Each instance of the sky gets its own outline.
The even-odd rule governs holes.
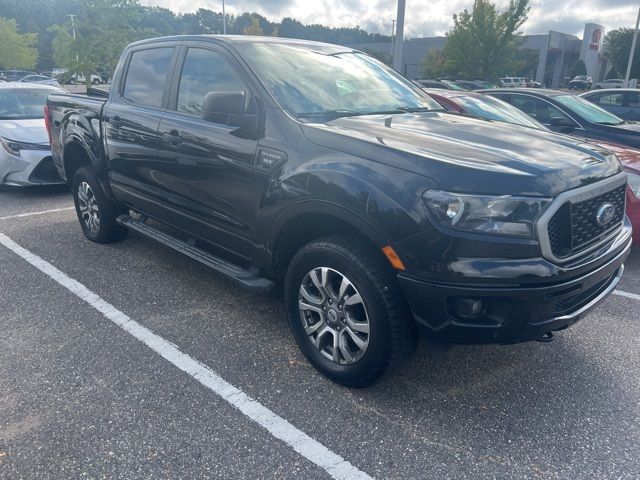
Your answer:
[[[396,18],[396,0],[226,0],[226,9],[228,13],[256,12],[273,21],[278,21],[284,17],[292,17],[306,24],[315,23],[331,26],[360,27],[370,32],[390,34],[392,23],[388,20]],[[531,0],[531,12],[521,31],[526,34],[544,33],[553,30],[582,36],[585,23],[591,22],[604,25],[606,30],[622,27],[634,27],[640,0]],[[406,0],[405,36],[412,37],[442,35],[452,26],[452,14],[473,6],[473,0]],[[192,12],[201,7],[220,12],[222,0],[140,0],[143,4],[165,7],[177,12]],[[494,0],[502,9],[508,4],[508,0]]]

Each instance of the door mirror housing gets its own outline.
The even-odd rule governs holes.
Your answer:
[[[575,122],[569,118],[565,117],[554,117],[550,119],[550,126],[554,127],[563,132],[567,132],[573,130],[576,126]]]
[[[202,113],[202,118],[207,121],[224,124],[229,124],[230,117],[237,115],[242,115],[245,111],[245,92],[207,92],[203,98]]]
[[[257,103],[254,97],[251,97],[247,105],[245,92],[209,92],[203,97],[202,116],[203,120],[230,126],[238,128],[232,134],[243,137],[253,137],[258,134],[260,124]]]

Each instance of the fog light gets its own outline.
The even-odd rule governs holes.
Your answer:
[[[481,299],[463,298],[455,298],[450,300],[450,313],[459,319],[468,320],[476,319],[484,315],[484,303]]]

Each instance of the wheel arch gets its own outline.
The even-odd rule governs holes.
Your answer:
[[[391,243],[387,235],[362,216],[346,208],[327,201],[308,200],[299,202],[289,207],[276,218],[269,231],[267,245],[267,249],[270,254],[273,273],[279,277],[283,276],[289,262],[295,253],[304,245],[318,238],[339,233],[344,233],[360,237],[375,247],[383,255],[381,249]]]

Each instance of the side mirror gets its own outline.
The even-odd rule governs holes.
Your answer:
[[[209,92],[203,97],[202,116],[203,120],[209,121],[215,123],[228,124],[231,116],[244,114],[245,108],[245,92]]]
[[[576,126],[575,122],[569,118],[565,117],[554,117],[550,119],[550,126],[554,127],[563,132],[567,132],[573,130]]]
[[[260,127],[260,122],[258,112],[258,104],[255,98],[251,97],[246,108],[246,96],[244,92],[209,92],[203,97],[202,115],[202,119],[206,121],[237,127],[232,133],[236,136],[250,138],[256,137],[259,133]]]

